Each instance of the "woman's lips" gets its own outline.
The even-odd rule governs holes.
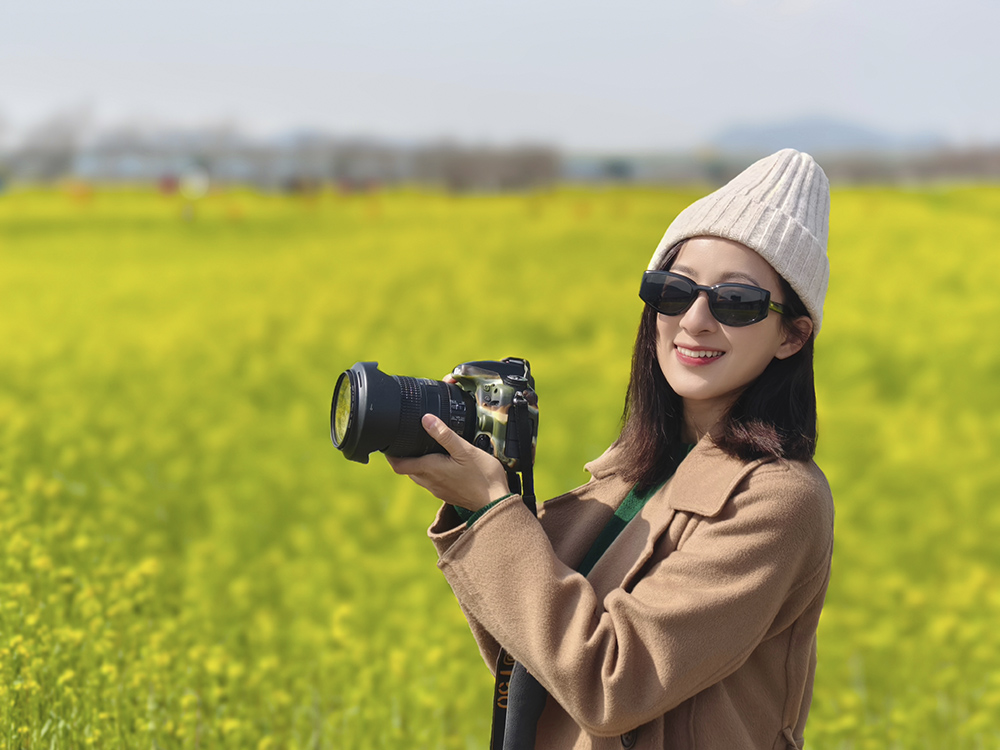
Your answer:
[[[679,363],[689,366],[704,366],[713,363],[719,359],[724,355],[723,351],[704,348],[689,348],[680,346],[675,344],[675,349]]]

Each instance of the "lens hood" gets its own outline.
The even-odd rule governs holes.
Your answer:
[[[331,408],[331,441],[350,460],[367,464],[371,452],[380,451],[393,456],[418,456],[445,450],[422,428],[421,417],[428,413],[436,415],[451,429],[465,439],[471,441],[476,430],[476,410],[474,398],[456,385],[430,379],[388,375],[378,370],[378,362],[359,362],[338,377]]]
[[[331,412],[331,438],[334,444],[350,460],[368,464],[370,452],[387,449],[399,427],[401,398],[399,385],[395,378],[380,371],[377,362],[358,362],[348,370],[342,373],[335,388]],[[345,405],[345,395],[350,400]]]

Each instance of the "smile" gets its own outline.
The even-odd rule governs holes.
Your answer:
[[[724,352],[716,350],[695,350],[675,345],[677,352],[681,355],[687,358],[702,359],[715,359],[722,356]]]

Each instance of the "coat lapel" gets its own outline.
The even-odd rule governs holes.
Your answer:
[[[596,468],[592,472],[592,479],[589,483],[561,496],[545,501],[539,508],[539,519],[551,542],[557,557],[570,567],[577,569],[589,550],[594,540],[610,519],[631,488],[617,473]],[[586,465],[589,470],[595,466],[596,461]]]
[[[655,555],[661,559],[675,550],[677,540],[670,532],[675,519],[685,522],[691,516],[713,517],[719,514],[735,491],[753,469],[771,459],[762,459],[748,463],[724,454],[707,435],[692,450],[680,465],[674,475],[646,504],[597,563],[588,577],[600,599],[616,588],[628,588]],[[577,535],[572,544],[572,561],[560,554],[566,563],[576,566],[589,549],[590,545],[631,487],[617,476],[615,451],[613,447],[587,466],[595,480],[584,487],[591,501],[587,507],[586,533]],[[579,529],[581,506],[575,503],[560,503],[559,514],[572,513],[575,528]]]
[[[664,500],[672,509],[711,518],[719,514],[728,500],[748,475],[758,466],[773,460],[768,458],[760,459],[748,463],[728,455],[716,446],[710,437],[706,435],[694,448],[681,464],[666,489]]]

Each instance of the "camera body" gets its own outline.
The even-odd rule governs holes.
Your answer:
[[[527,402],[526,414],[530,424],[532,441],[529,456],[533,458],[537,436],[538,415],[537,396],[527,360],[507,358],[502,361],[483,361],[463,363],[455,368],[452,373],[457,385],[474,397],[476,413],[476,432],[471,441],[476,447],[491,453],[507,466],[516,471],[520,469],[521,448],[519,444],[517,415],[513,405],[517,394],[522,394]]]
[[[521,471],[533,462],[538,422],[537,395],[527,359],[507,358],[501,361],[473,361],[457,365],[451,374],[454,383],[401,376],[389,376],[379,370],[376,362],[359,362],[341,374],[336,384],[331,411],[331,440],[347,459],[367,464],[370,452],[377,450],[393,456],[418,456],[445,450],[422,428],[420,420],[424,413],[436,414],[450,428],[470,443],[494,455],[511,471]],[[525,448],[520,444],[530,433],[530,445]]]

